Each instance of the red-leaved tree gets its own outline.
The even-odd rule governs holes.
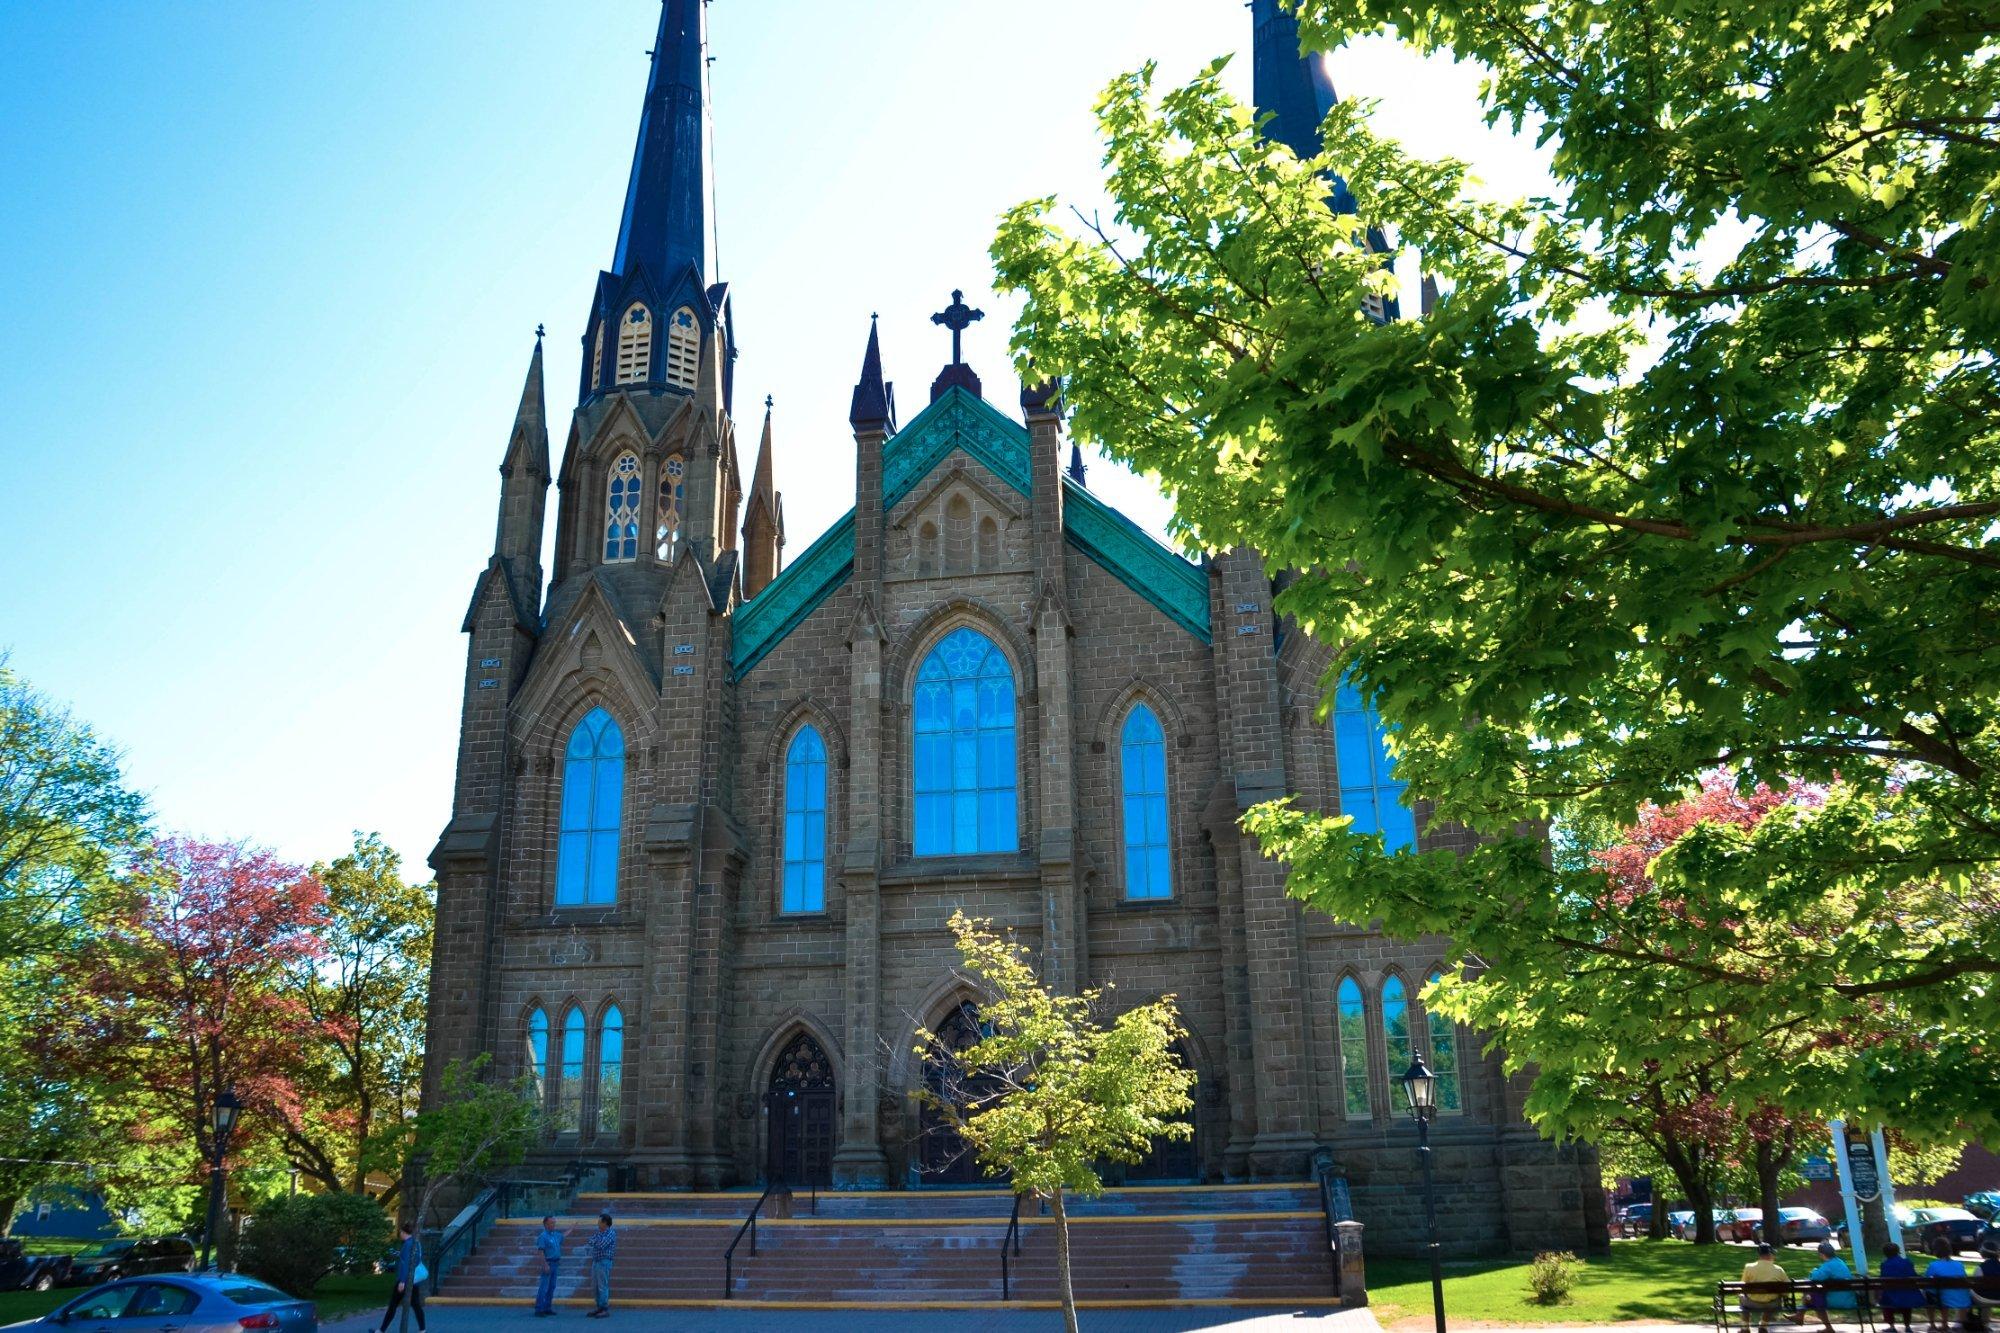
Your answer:
[[[46,1039],[52,1061],[82,1061],[120,1092],[112,1105],[135,1144],[151,1147],[148,1179],[126,1182],[137,1195],[196,1185],[214,1148],[213,1106],[219,1093],[231,1088],[246,1106],[230,1145],[232,1161],[257,1152],[275,1124],[297,1114],[296,1070],[315,1028],[312,1016],[282,985],[286,972],[318,954],[316,931],[325,917],[325,892],[309,873],[255,847],[172,836],[153,845],[139,858],[125,903],[101,938],[74,960],[73,1004],[51,1024]]]

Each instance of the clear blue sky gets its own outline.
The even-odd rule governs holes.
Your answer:
[[[538,321],[547,323],[552,433],[560,449],[593,279],[612,251],[657,13],[656,0],[550,5],[501,0],[323,6],[101,3],[0,6],[0,652],[118,744],[166,827],[262,842],[302,861],[339,854],[354,829],[381,830],[423,876],[422,860],[448,815],[467,596],[491,546],[499,460]],[[1232,49],[1247,86],[1248,11],[1234,0],[1016,0],[1005,6],[890,0],[717,0],[711,10],[721,275],[732,282],[742,348],[737,384],[746,433],[766,392],[777,398],[778,479],[795,554],[850,504],[853,460],[845,410],[871,310],[880,310],[887,366],[911,412],[948,349],[927,318],[957,285],[990,313],[966,340],[992,400],[1014,402],[1004,349],[1010,310],[991,296],[986,248],[1002,208],[1043,192],[1089,202],[1101,175],[1090,105],[1110,77],[1153,57],[1175,81]],[[1381,99],[1380,123],[1421,150],[1473,159],[1498,193],[1535,188],[1536,155],[1479,123],[1475,73],[1373,43],[1331,57],[1341,93]],[[1151,486],[1096,461],[1091,485],[1157,531],[1165,509]]]

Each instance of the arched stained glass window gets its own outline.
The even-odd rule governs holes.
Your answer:
[[[585,1065],[585,1019],[581,1008],[571,1007],[565,1015],[562,1028],[558,1080],[556,1129],[559,1134],[575,1134],[581,1129]]]
[[[614,1003],[606,1009],[600,1021],[597,1059],[596,1102],[596,1134],[602,1138],[613,1138],[618,1134],[621,1126],[623,1044],[624,1036],[622,1012]]]
[[[608,480],[604,559],[608,562],[630,561],[637,558],[640,504],[642,485],[640,464],[636,455],[628,453],[619,457],[613,465]]]
[[[1412,1063],[1413,1051],[1408,998],[1403,980],[1393,975],[1384,980],[1381,990],[1381,1012],[1388,1066],[1387,1076],[1393,1089]]]
[[[1436,1106],[1440,1114],[1461,1114],[1464,1109],[1462,1083],[1455,1026],[1449,1017],[1433,1011],[1425,1005],[1430,1051],[1429,1063],[1436,1080]],[[1440,979],[1435,971],[1428,980],[1434,983]]]
[[[537,1104],[541,1105],[546,1095],[549,1047],[549,1021],[545,1011],[538,1006],[529,1014],[527,1040],[527,1060]]]
[[[1125,852],[1125,897],[1130,900],[1166,899],[1172,896],[1171,865],[1169,846],[1165,735],[1153,710],[1142,703],[1131,710],[1121,733],[1121,772],[1123,796],[1123,832]]]
[[[958,628],[947,634],[921,663],[915,688],[913,730],[915,816],[914,849],[917,856],[1017,851],[1015,728],[1015,688],[1010,663],[988,637],[970,628]]]
[[[676,454],[667,458],[661,467],[657,504],[656,557],[669,562],[677,556],[682,525],[686,510],[685,463],[682,455]]]
[[[1365,1006],[1361,988],[1353,977],[1342,979],[1337,989],[1337,1031],[1344,1114],[1348,1119],[1368,1119],[1371,1115]]]
[[[825,909],[825,844],[827,809],[827,754],[821,735],[814,726],[802,726],[787,749],[785,764],[785,809],[784,813],[782,910],[787,913],[819,912]]]
[[[1334,717],[1340,812],[1352,817],[1355,832],[1382,833],[1387,852],[1415,846],[1414,812],[1403,802],[1407,785],[1395,779],[1382,722],[1348,678],[1343,678],[1336,691]]]
[[[558,906],[608,905],[615,901],[621,822],[624,747],[621,727],[603,708],[594,708],[576,723],[567,746],[563,782],[555,901]]]
[[[643,304],[635,303],[628,308],[620,322],[617,352],[616,382],[620,384],[642,382],[650,377],[653,324],[650,312]]]
[[[685,306],[674,312],[669,321],[665,378],[671,385],[686,389],[694,389],[698,377],[701,333],[700,326],[691,307]]]

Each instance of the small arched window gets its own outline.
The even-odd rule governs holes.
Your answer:
[[[1414,814],[1405,803],[1406,784],[1396,780],[1382,722],[1346,676],[1336,689],[1334,719],[1340,812],[1351,817],[1354,832],[1382,834],[1386,851],[1393,852],[1416,845]]]
[[[627,453],[620,456],[612,466],[608,480],[604,559],[608,562],[622,562],[636,560],[638,551],[639,514],[642,484],[639,460],[634,454]]]
[[[593,341],[592,357],[589,368],[589,382],[592,388],[601,388],[605,382],[604,370],[605,326],[600,320]]]
[[[1130,711],[1121,734],[1125,895],[1128,900],[1166,899],[1172,896],[1169,843],[1165,736],[1156,716],[1149,707],[1141,703]]]
[[[1463,1092],[1455,1025],[1449,1017],[1435,1011],[1427,1004],[1425,1008],[1430,1049],[1430,1066],[1436,1078],[1436,1104],[1438,1112],[1445,1115],[1460,1114],[1464,1111]],[[1428,980],[1434,984],[1440,978],[1434,971]]]
[[[622,729],[604,708],[594,708],[575,724],[566,750],[562,793],[555,902],[560,906],[607,905],[615,901],[621,819],[624,752]]]
[[[1392,1088],[1412,1064],[1413,1050],[1409,1014],[1409,1003],[1404,982],[1393,974],[1384,981],[1381,990],[1382,1021],[1388,1067],[1387,1076]]]
[[[915,815],[914,852],[919,856],[1015,851],[1018,846],[1016,799],[1015,690],[1010,663],[989,638],[971,628],[951,630],[931,651],[920,666],[914,693],[913,738]]]
[[[1349,1119],[1368,1119],[1371,1114],[1367,1047],[1368,1041],[1364,999],[1360,986],[1353,977],[1342,979],[1337,989],[1337,1034],[1344,1114]]]
[[[585,1064],[585,1019],[581,1009],[573,1006],[567,1011],[563,1022],[558,1079],[556,1131],[560,1134],[576,1134],[581,1130]]]
[[[680,454],[668,456],[661,467],[657,504],[656,557],[663,561],[671,561],[678,555],[680,537],[685,511],[685,462]]]
[[[628,308],[620,322],[615,381],[620,384],[644,382],[650,378],[653,331],[653,321],[650,312],[643,304],[635,302]]]
[[[666,378],[671,385],[685,389],[694,389],[698,378],[701,332],[699,323],[691,307],[683,306],[671,316],[668,327]]]
[[[547,1013],[538,1006],[529,1015],[527,1033],[527,1062],[537,1106],[542,1105],[546,1095],[550,1031]]]
[[[621,1010],[614,1004],[606,1009],[600,1021],[597,1059],[596,1102],[596,1134],[601,1138],[615,1138],[620,1130],[622,1105],[623,1023]]]
[[[981,518],[978,527],[976,566],[980,572],[990,572],[999,567],[1000,559],[999,529],[995,520],[989,516]]]
[[[827,754],[822,738],[815,726],[802,726],[788,748],[785,763],[785,811],[783,835],[783,877],[782,910],[787,913],[823,912],[825,905],[825,843],[827,800]]]

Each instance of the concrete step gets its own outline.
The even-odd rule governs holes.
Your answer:
[[[1316,1191],[1310,1186],[1260,1186],[1253,1189],[1125,1189],[1072,1207],[1073,1278],[1078,1299],[1105,1301],[1331,1299],[1333,1278]],[[754,1256],[746,1238],[736,1251],[732,1284],[735,1298],[762,1301],[895,1303],[1000,1300],[1002,1239],[1013,1197],[1002,1192],[822,1193],[819,1216],[811,1215],[802,1195],[795,1217],[760,1219]],[[584,1196],[577,1204],[586,1216],[565,1225],[570,1253],[559,1273],[558,1299],[587,1298],[590,1283],[582,1244],[590,1229],[587,1218],[608,1203],[621,1221],[613,1300],[714,1302],[724,1296],[724,1252],[756,1197],[752,1194]],[[446,1282],[444,1295],[458,1299],[525,1300],[533,1295],[541,1268],[533,1243],[538,1220],[511,1219],[498,1225]],[[1056,1296],[1056,1233],[1052,1220],[1032,1213],[1022,1219],[1020,1255],[1011,1258],[1014,1298],[1046,1301]]]

